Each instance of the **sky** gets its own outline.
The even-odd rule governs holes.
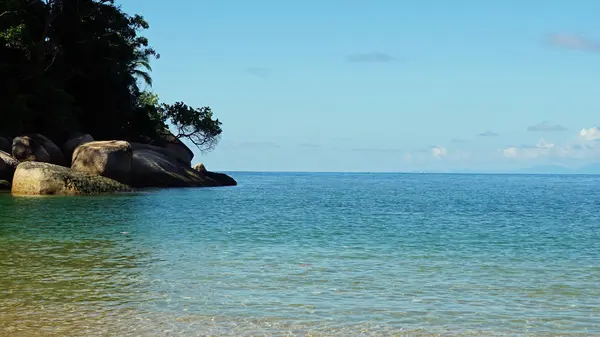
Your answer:
[[[223,125],[221,141],[213,152],[196,154],[193,162],[203,162],[210,171],[253,171],[494,172],[553,166],[573,168],[600,162],[600,94],[600,1],[481,0],[320,0],[289,1],[269,0],[181,0],[159,1],[117,0],[126,12],[141,14],[151,25],[144,34],[162,57],[152,63],[153,89],[166,104],[181,100],[193,106],[210,106]]]

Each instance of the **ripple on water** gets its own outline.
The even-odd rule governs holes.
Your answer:
[[[482,336],[491,335],[579,336],[600,335],[600,247],[597,177],[347,174],[240,174],[237,188],[169,190],[134,195],[73,198],[16,198],[0,194],[0,335],[89,336],[103,335],[270,336]]]

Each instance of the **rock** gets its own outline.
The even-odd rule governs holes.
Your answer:
[[[8,153],[3,151],[0,151],[0,161],[1,161],[10,166],[14,168],[16,168],[16,167],[20,162],[14,158]]]
[[[205,175],[205,176],[217,182],[218,186],[236,186],[237,184],[236,180],[229,176],[229,175],[222,173],[207,171],[206,170]]]
[[[92,136],[88,134],[79,133],[75,133],[64,143],[62,147],[62,151],[67,161],[72,161],[73,154],[76,148],[81,145],[95,141]]]
[[[205,174],[207,172],[208,172],[204,165],[205,164],[199,163],[195,165],[194,164],[193,169],[196,171],[200,173]]]
[[[51,140],[40,134],[30,134],[14,138],[12,145],[12,154],[14,158],[20,161],[30,161],[45,162],[60,165],[66,165],[65,160],[61,151]]]
[[[5,180],[0,180],[0,191],[10,191],[11,189],[11,183],[9,181]]]
[[[82,172],[78,172],[68,168],[47,163],[37,162],[23,162],[17,166],[12,185],[12,193],[16,195],[86,195],[101,194],[119,192],[131,192],[131,188],[114,180],[104,177]]]
[[[162,136],[162,140],[159,145],[173,152],[177,160],[188,167],[191,167],[191,163],[194,156],[193,151],[179,139],[173,135],[170,131],[166,131]]]
[[[0,151],[0,180],[12,181],[13,176],[16,168],[19,162],[10,155],[4,151]]]
[[[133,151],[131,185],[135,187],[197,187],[220,186],[217,181],[199,173],[191,168],[186,166],[177,160],[162,153],[148,149],[138,149]]]
[[[11,153],[12,151],[12,138],[0,136],[0,151],[5,151],[3,152]]]
[[[130,143],[125,141],[96,141],[83,144],[76,148],[73,155],[71,168],[76,171],[99,175],[110,178],[125,184],[129,183],[130,179],[132,163],[132,149]]]
[[[202,162],[194,165],[193,169],[208,178],[215,181],[220,186],[236,186],[237,182],[231,177],[226,174],[208,171]]]
[[[178,143],[166,143],[165,148],[174,152],[178,160],[179,161],[183,164],[189,167],[191,164],[192,160],[194,156],[193,152],[184,144],[182,142]]]
[[[131,142],[131,147],[134,152],[138,150],[150,150],[156,152],[157,152],[174,160],[178,162],[178,165],[183,165],[189,167],[190,167],[180,161],[176,153],[166,148],[154,145],[141,143]]]

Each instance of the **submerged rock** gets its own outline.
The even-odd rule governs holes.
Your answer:
[[[35,162],[23,162],[18,165],[14,175],[12,186],[12,193],[16,195],[89,195],[133,191],[130,187],[109,178],[82,172],[78,172],[68,168],[47,163]]]
[[[29,161],[44,162],[59,165],[65,165],[66,163],[62,151],[51,140],[40,134],[30,134],[15,138],[12,143],[12,156],[19,161]]]
[[[131,174],[132,156],[132,151],[130,143],[123,141],[95,141],[86,143],[77,147],[74,152],[71,167],[74,171],[85,172],[102,176],[113,179],[122,183],[129,183]]]

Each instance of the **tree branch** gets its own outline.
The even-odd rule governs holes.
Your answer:
[[[47,72],[49,69],[55,62],[57,58],[57,56],[59,52],[58,49],[53,55],[51,62],[46,66],[44,72]]]

